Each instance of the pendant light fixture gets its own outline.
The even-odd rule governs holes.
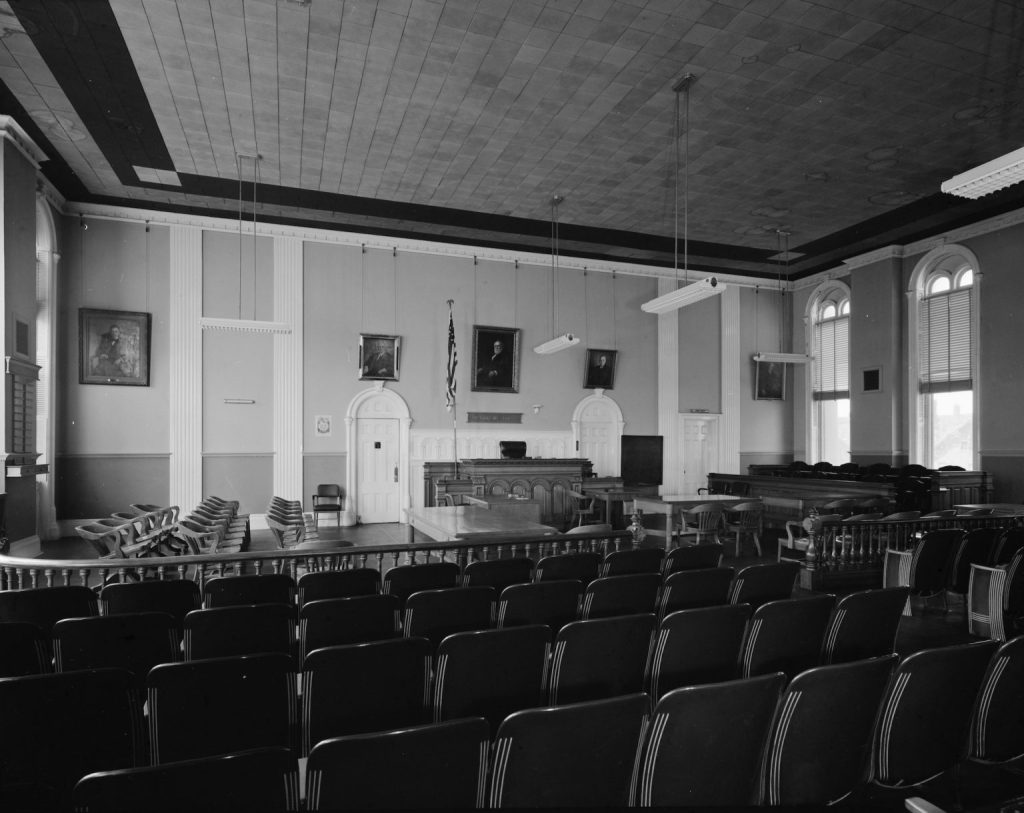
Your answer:
[[[693,74],[685,74],[672,88],[675,94],[674,152],[674,271],[677,284],[679,275],[679,188],[680,172],[679,163],[680,121],[680,94],[685,93],[686,123],[684,142],[683,206],[684,286],[642,304],[641,309],[645,312],[659,314],[667,313],[696,302],[723,293],[726,287],[713,276],[690,284],[688,278],[688,208],[689,142],[689,90],[696,78]]]
[[[551,300],[552,304],[551,313],[551,333],[555,333],[555,315],[557,303],[556,290],[556,283],[558,268],[558,207],[565,197],[556,194],[551,197],[551,241],[552,245]],[[534,352],[538,354],[551,354],[568,348],[580,342],[580,338],[570,333],[566,333],[534,347]]]
[[[782,352],[782,334],[785,326],[786,316],[785,307],[780,307],[779,352],[754,352],[753,361],[766,362],[801,364],[808,363],[812,358],[804,354],[788,353]],[[784,261],[788,270],[789,248],[788,243],[789,233],[781,229],[776,229],[779,250],[778,253],[780,270],[778,279],[780,298],[784,298],[785,294],[783,287],[781,266]]]

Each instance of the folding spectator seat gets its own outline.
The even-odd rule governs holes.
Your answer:
[[[53,641],[56,668],[59,672],[106,667],[116,667],[128,670],[133,676],[133,687],[143,696],[149,670],[156,665],[180,660],[179,641],[173,618],[168,613],[146,612],[61,620],[54,626]]]
[[[751,612],[749,605],[722,605],[713,607],[681,610],[666,615],[660,622],[648,669],[647,685],[651,696],[655,702],[667,692],[683,686],[727,681],[740,678],[741,649]]]
[[[598,576],[603,559],[601,553],[584,551],[585,552],[555,554],[543,557],[537,561],[534,578],[536,582],[576,579],[584,586]]]
[[[306,603],[317,600],[379,594],[381,586],[380,572],[373,568],[355,568],[344,570],[327,570],[304,573],[297,581],[297,600],[300,607]]]
[[[504,589],[499,597],[497,612],[497,628],[503,628],[522,625],[541,624],[550,627],[552,640],[564,625],[577,620],[582,587],[579,580],[553,580],[547,581],[512,585]]]
[[[493,587],[486,586],[454,587],[419,591],[408,596],[403,614],[403,634],[407,637],[426,637],[435,649],[447,635],[458,632],[487,629],[492,626],[496,595]]]
[[[292,577],[283,573],[273,573],[256,575],[222,576],[209,579],[203,586],[203,607],[207,609],[221,607],[260,604],[295,604],[296,587]]]
[[[1019,636],[1002,644],[992,657],[985,675],[972,713],[969,738],[968,759],[975,762],[990,764],[1004,764],[1021,758],[1024,754],[1024,636]]]
[[[1018,526],[1012,526],[1003,530],[999,537],[996,548],[993,553],[989,564],[996,566],[1007,564],[1011,561],[1018,550],[1024,548],[1024,527]]]
[[[886,549],[883,567],[883,587],[908,586],[912,595],[926,599],[939,594],[946,606],[946,590],[950,580],[950,569],[956,553],[960,547],[965,533],[961,528],[927,531],[910,550]],[[909,603],[905,614],[910,615]]]
[[[42,674],[52,671],[48,652],[49,641],[40,628],[34,624],[26,622],[5,621],[0,623],[0,677],[13,677]]]
[[[665,558],[665,550],[660,547],[644,547],[613,551],[605,555],[600,571],[600,576],[611,576],[644,573],[661,573]]]
[[[642,691],[646,665],[655,628],[655,615],[649,613],[573,622],[564,626],[556,636],[549,683],[549,704],[558,705],[634,693]]]
[[[705,542],[697,544],[680,546],[669,551],[665,556],[663,567],[663,571],[665,575],[684,570],[714,568],[720,566],[724,555],[724,545],[720,542]]]
[[[491,732],[495,732],[502,720],[512,712],[541,705],[544,695],[550,646],[550,632],[543,624],[454,634],[444,639],[437,651],[435,666],[433,713],[435,722],[449,719],[480,716],[488,720]]]
[[[683,687],[665,694],[656,704],[644,746],[640,773],[634,803],[643,807],[664,806],[683,809],[711,806],[744,809],[759,803],[762,759],[771,725],[785,680],[782,673],[712,684]]]
[[[800,672],[820,664],[823,641],[835,602],[834,595],[825,594],[766,602],[754,610],[748,628],[742,655],[742,676],[747,677],[783,671],[790,680]]]
[[[0,591],[0,622],[12,621],[32,623],[40,629],[47,638],[51,635],[54,624],[61,619],[92,616],[97,615],[98,607],[95,593],[85,586],[54,586],[50,587]]]
[[[730,595],[730,603],[749,603],[754,609],[768,601],[791,598],[800,570],[800,564],[794,561],[783,561],[775,563],[750,565],[741,569],[736,573]]]
[[[580,613],[581,620],[639,613],[652,613],[656,611],[661,583],[661,575],[657,572],[651,572],[601,577],[594,579],[586,586],[581,600]]]
[[[157,764],[270,746],[293,747],[297,742],[298,726],[295,673],[292,658],[279,652],[201,660],[158,665],[148,674],[148,713],[151,763]]]
[[[895,651],[896,638],[906,602],[909,597],[909,587],[893,587],[859,591],[843,596],[835,606],[825,635],[822,652],[822,664],[833,664],[888,655]]]
[[[80,777],[93,771],[133,767],[141,763],[144,745],[141,726],[140,707],[129,672],[119,669],[99,669],[0,679],[0,718],[3,722],[3,734],[0,739],[0,805],[8,811],[70,811],[72,791]]]
[[[399,600],[400,608],[404,608],[406,599],[413,593],[424,590],[438,589],[457,586],[461,575],[460,566],[452,562],[429,562],[424,564],[402,565],[390,568],[384,575],[382,593],[393,595]]]
[[[508,585],[526,583],[532,581],[535,562],[529,557],[517,557],[475,561],[466,565],[463,571],[463,578],[462,585],[467,586],[492,586],[499,595]]]
[[[885,694],[875,730],[872,754],[872,778],[874,783],[882,787],[903,789],[924,783],[952,769],[961,756],[982,681],[997,645],[992,641],[979,641],[966,644],[921,650],[906,657],[900,662]]]
[[[202,606],[198,584],[185,578],[174,580],[150,580],[106,585],[102,589],[99,596],[100,609],[103,615],[146,612],[161,612],[170,614],[174,620],[179,639],[183,634],[185,614]]]
[[[377,808],[406,809],[429,807],[452,809],[482,808],[485,800],[489,738],[487,722],[481,718],[466,718],[391,731],[347,736],[323,741],[314,746],[308,759],[306,777],[306,809],[310,811]]]
[[[971,529],[964,534],[961,542],[953,554],[953,558],[949,569],[948,588],[950,592],[963,596],[968,593],[971,566],[975,564],[986,565],[991,564],[997,551],[1002,530],[993,527]]]
[[[305,756],[320,741],[335,737],[418,725],[430,722],[431,645],[425,638],[399,638],[390,640],[351,645],[320,648],[306,656],[302,670],[303,701],[302,710],[302,752]]]
[[[299,612],[299,630],[300,658],[321,647],[361,643],[389,639],[401,635],[399,602],[395,596],[387,594],[335,599],[326,599],[309,602],[302,606]]]
[[[735,571],[729,567],[711,567],[702,569],[682,570],[665,575],[659,598],[658,610],[661,617],[679,610],[728,604]]]
[[[638,755],[647,722],[649,699],[644,693],[548,708],[519,711],[507,717],[498,729],[495,739],[490,801],[490,808],[626,808],[629,804]]]
[[[874,726],[880,705],[898,656],[888,656],[813,668],[796,675],[783,693],[769,740],[763,792],[763,803],[774,806],[823,806],[843,799],[866,782]]]
[[[263,748],[160,765],[93,772],[79,780],[73,791],[74,810],[78,813],[168,813],[221,813],[232,809],[249,813],[296,813],[300,810],[298,761],[293,751],[286,748]]]
[[[184,656],[186,660],[227,657],[267,652],[277,652],[292,656],[297,655],[295,608],[289,605],[268,603],[243,606],[226,606],[192,611],[185,618],[184,641]]]

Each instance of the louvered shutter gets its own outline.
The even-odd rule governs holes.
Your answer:
[[[970,390],[973,386],[971,322],[972,288],[964,288],[931,296],[921,300],[919,324],[919,350],[920,392],[925,393],[948,392]]]
[[[815,354],[813,392],[813,400],[837,400],[849,398],[849,316],[842,316],[837,318],[815,323],[814,328]]]

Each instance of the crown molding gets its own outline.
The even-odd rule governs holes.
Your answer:
[[[9,142],[38,170],[41,163],[49,159],[46,155],[31,138],[15,119],[8,115],[0,115],[0,137]]]

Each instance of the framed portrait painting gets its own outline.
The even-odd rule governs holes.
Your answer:
[[[472,391],[514,393],[518,393],[519,381],[520,341],[520,329],[510,328],[473,325],[473,364]]]
[[[369,334],[361,334],[359,346],[359,360],[360,380],[398,380],[399,376],[400,354],[400,336]]]
[[[755,361],[755,400],[784,400],[785,396],[786,370],[787,365],[779,362]]]
[[[614,380],[617,351],[613,350],[587,349],[584,383],[584,388],[613,389]]]
[[[130,386],[149,386],[150,380],[151,313],[81,308],[79,312],[79,383]]]

